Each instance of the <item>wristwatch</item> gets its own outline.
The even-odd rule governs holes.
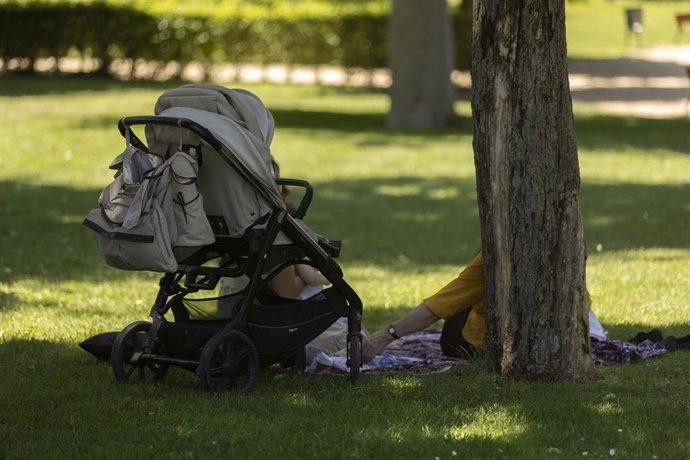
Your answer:
[[[391,324],[387,327],[387,330],[388,334],[392,336],[395,340],[399,339],[401,338],[397,335],[395,327]]]

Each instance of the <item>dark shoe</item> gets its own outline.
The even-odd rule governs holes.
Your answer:
[[[677,349],[690,349],[690,335],[688,335],[677,339],[677,341],[679,348]]]
[[[646,340],[649,340],[654,343],[660,342],[663,340],[663,336],[660,330],[654,329],[648,332],[639,332],[636,336],[629,340],[629,342],[634,344],[638,344]]]
[[[652,329],[654,330],[649,331],[647,339],[653,342],[654,343],[660,342],[663,340],[663,336],[660,330],[656,329]]]
[[[667,338],[660,342],[659,343],[665,347],[668,351],[674,351],[679,349],[679,344],[677,339],[673,336],[668,336]]]

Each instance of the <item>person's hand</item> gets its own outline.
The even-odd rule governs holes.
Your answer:
[[[362,358],[364,362],[369,361],[382,352],[389,344],[393,342],[393,339],[389,333],[385,330],[380,330],[373,333],[368,336],[364,337],[363,341]]]

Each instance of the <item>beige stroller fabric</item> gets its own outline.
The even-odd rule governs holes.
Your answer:
[[[168,91],[159,98],[155,108],[156,116],[190,120],[205,128],[222,145],[220,151],[215,150],[191,130],[177,126],[150,124],[145,128],[149,152],[143,152],[130,144],[128,135],[126,149],[109,166],[116,171],[115,180],[105,188],[99,200],[100,208],[91,210],[84,223],[99,234],[99,244],[102,254],[109,265],[126,270],[147,270],[172,272],[177,269],[176,249],[199,247],[215,243],[215,235],[241,238],[249,228],[265,226],[270,210],[285,208],[273,176],[270,148],[274,130],[273,118],[258,97],[245,90],[232,90],[212,84],[191,84]]]
[[[99,234],[99,247],[106,262],[113,267],[128,270],[146,270],[174,272],[178,265],[173,252],[175,247],[196,247],[211,244],[216,241],[204,211],[203,199],[196,186],[198,167],[196,161],[186,152],[176,152],[166,161],[154,168],[153,163],[155,157],[140,151],[128,145],[125,150],[113,163],[117,171],[115,180],[104,189],[99,200],[100,208],[94,209],[86,216],[85,224]]]
[[[168,91],[159,97],[155,107],[155,113],[159,114],[166,109],[174,107],[183,107],[194,108],[213,113],[217,113],[242,124],[267,146],[271,145],[275,127],[272,115],[264,106],[260,99],[251,92],[241,89],[230,89],[216,84],[189,84]]]
[[[195,122],[209,130],[225,147],[220,155],[207,146],[202,147],[203,165],[200,169],[198,187],[205,200],[204,205],[207,215],[212,219],[221,219],[225,223],[221,232],[214,226],[217,235],[242,237],[248,228],[254,226],[275,207],[284,207],[272,170],[270,146],[274,131],[273,117],[257,96],[244,90],[233,90],[211,84],[190,84],[165,92],[156,103],[156,115],[163,117],[184,118]],[[147,140],[152,153],[164,154],[178,148],[178,144],[197,145],[202,142],[197,136],[185,129],[170,126],[150,125],[147,129]],[[238,164],[260,183],[263,194],[238,173],[231,163]]]

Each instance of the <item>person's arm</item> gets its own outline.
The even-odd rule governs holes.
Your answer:
[[[423,301],[421,304],[398,320],[392,323],[397,335],[401,337],[423,330],[440,319],[427,306]],[[388,332],[386,328],[375,332],[369,336],[364,338],[362,356],[364,361],[368,361],[378,354],[395,340]]]

